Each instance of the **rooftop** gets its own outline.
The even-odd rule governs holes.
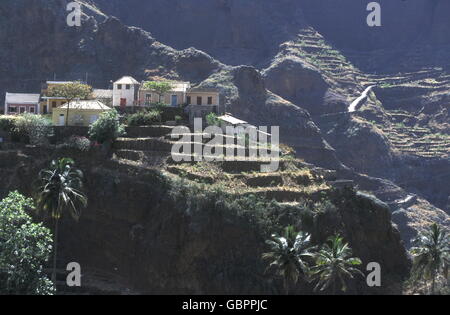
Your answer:
[[[248,122],[238,119],[230,115],[226,115],[228,114],[218,117],[218,119],[224,121],[233,125],[246,124],[248,124]]]
[[[172,86],[172,91],[179,92],[184,92],[188,89],[190,88],[190,82],[171,82]]]
[[[66,84],[73,83],[76,81],[46,81],[47,86],[49,84],[57,85],[55,84]]]
[[[70,109],[87,110],[108,110],[112,109],[101,102],[96,100],[77,100],[79,101],[74,101],[70,102],[69,107],[70,105]],[[65,104],[61,106],[58,108],[67,109],[67,104]]]
[[[165,82],[169,83],[172,87],[172,92],[186,92],[190,87],[190,82],[176,81],[155,81],[158,82]],[[145,90],[142,85],[141,89],[145,91]]]
[[[130,76],[123,76],[123,77],[116,81],[115,84],[139,84],[139,82],[137,80]]]
[[[98,98],[102,99],[111,98],[113,97],[113,90],[105,89],[93,89],[92,95],[94,98]]]
[[[17,93],[8,93],[7,91],[5,99],[5,103],[14,104],[34,104],[39,103],[40,95],[40,94]]]

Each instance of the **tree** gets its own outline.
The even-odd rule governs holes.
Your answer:
[[[53,293],[53,285],[46,275],[43,269],[50,257],[52,249],[51,243],[52,239],[51,232],[40,223],[34,223],[31,218],[26,212],[27,209],[33,209],[34,205],[32,199],[28,199],[17,192],[11,192],[7,197],[0,202],[0,295],[18,294],[47,295]]]
[[[172,90],[172,85],[168,82],[164,81],[158,82],[160,81],[148,81],[144,82],[143,87],[146,90],[150,90],[155,92],[159,97],[159,102],[161,105],[162,101],[162,98],[164,95]]]
[[[206,121],[209,127],[210,126],[220,126],[220,121],[217,115],[216,114],[211,112],[206,117]]]
[[[87,207],[87,196],[82,192],[83,186],[82,182],[83,176],[81,171],[75,168],[73,159],[63,158],[51,162],[50,168],[41,170],[39,174],[39,184],[37,192],[37,210],[48,214],[54,221],[54,242],[53,265],[52,281],[55,283],[56,279],[56,269],[58,242],[58,231],[59,221],[64,212],[68,211],[77,222],[80,216],[80,207]]]
[[[82,84],[81,82],[73,82],[69,83],[54,85],[49,87],[47,94],[47,96],[54,97],[60,97],[64,98],[67,103],[66,119],[65,124],[67,127],[68,123],[68,119],[70,107],[70,103],[75,100],[80,99],[87,99],[91,95],[92,91],[92,87],[86,84]]]
[[[90,139],[99,143],[111,142],[116,140],[120,136],[125,133],[124,125],[120,124],[118,112],[114,109],[109,111],[101,113],[98,120],[91,124],[89,131],[89,135]]]
[[[343,238],[338,235],[328,238],[328,243],[324,245],[316,255],[316,264],[312,269],[313,278],[319,279],[315,289],[315,290],[319,289],[323,291],[331,287],[333,294],[336,294],[338,282],[341,284],[341,290],[345,292],[347,288],[347,279],[354,279],[354,275],[358,274],[364,276],[362,272],[354,267],[362,263],[360,259],[352,257],[352,251],[348,244],[343,242]]]
[[[301,275],[306,279],[306,278],[309,273],[309,266],[306,258],[314,256],[311,252],[312,248],[310,245],[310,234],[296,231],[293,226],[287,226],[284,231],[284,237],[274,233],[271,239],[266,241],[266,244],[270,247],[270,252],[265,253],[261,256],[270,263],[267,270],[274,268],[277,276],[281,277],[283,280],[283,284],[286,294],[289,294],[289,289],[291,284],[296,285]]]
[[[448,276],[448,272],[450,253],[450,236],[448,231],[436,224],[432,224],[428,230],[420,233],[413,241],[414,247],[411,248],[411,253],[413,256],[413,265],[412,274],[417,279],[421,278],[432,281],[431,288],[431,294],[435,294],[435,288],[436,278],[441,272],[447,280]]]

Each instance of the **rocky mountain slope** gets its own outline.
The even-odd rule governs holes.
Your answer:
[[[246,1],[234,0],[129,0],[125,2],[120,0],[93,0],[104,12],[121,18],[126,24],[141,27],[152,32],[158,39],[179,49],[187,48],[192,46],[205,51],[225,63],[234,65],[245,64],[257,65],[272,59],[279,45],[295,37],[300,29],[307,25],[314,27],[341,49],[360,51],[400,48],[406,51],[415,44],[448,45],[450,41],[445,32],[450,26],[447,16],[450,7],[447,0],[383,0],[377,1],[382,7],[382,27],[377,29],[367,28],[366,19],[369,12],[365,9],[370,1],[334,0],[283,0],[279,1],[263,0],[250,0]],[[170,16],[170,19],[158,19],[157,16]]]
[[[254,124],[281,126],[281,141],[296,148],[298,156],[313,164],[337,170],[340,177],[355,180],[361,189],[371,192],[389,204],[406,243],[417,229],[432,221],[449,224],[449,158],[450,149],[448,92],[450,84],[446,30],[449,24],[443,15],[448,5],[445,0],[382,1],[384,27],[370,30],[365,23],[366,12],[364,2],[346,1],[195,0],[106,1],[100,0],[82,1],[84,14],[81,27],[68,27],[66,23],[66,0],[3,0],[0,4],[0,92],[38,92],[42,82],[48,79],[85,79],[87,73],[89,83],[100,88],[110,87],[110,81],[124,75],[132,75],[140,80],[151,74],[173,79],[189,80],[198,85],[219,88],[228,111]],[[354,113],[347,113],[348,106],[370,85],[376,86]]]
[[[85,174],[89,203],[77,224],[68,217],[63,218],[61,230],[59,265],[63,266],[70,261],[78,261],[83,267],[83,284],[78,293],[215,294],[279,294],[282,286],[265,272],[266,266],[260,258],[265,249],[264,242],[274,230],[293,224],[313,234],[313,243],[321,243],[334,233],[341,233],[364,264],[374,261],[381,263],[384,283],[378,288],[369,288],[362,277],[349,283],[348,294],[397,294],[402,292],[402,281],[407,276],[410,264],[398,231],[392,224],[389,207],[373,197],[347,189],[333,190],[330,185],[335,176],[333,171],[328,171],[292,158],[280,160],[280,170],[270,173],[258,173],[262,161],[230,161],[214,163],[182,164],[170,162],[170,146],[167,141],[171,128],[157,126],[129,129],[128,137],[119,139],[115,146],[112,158],[98,149],[85,152],[64,148],[51,150],[17,145],[9,150],[0,151],[0,175],[4,182],[0,189],[0,199],[9,191],[17,189],[28,196],[33,193],[33,177],[54,158],[61,156],[72,156]],[[312,294],[312,285],[303,282],[295,288],[295,293]],[[277,201],[262,200],[263,196]]]

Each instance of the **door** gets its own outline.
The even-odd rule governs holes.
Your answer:
[[[178,99],[177,95],[172,95],[171,103],[171,107],[172,106],[176,107],[178,104]]]
[[[120,107],[122,108],[126,107],[127,103],[127,99],[125,98],[121,98],[120,101]]]
[[[65,124],[65,116],[64,114],[60,114],[59,117],[59,126],[64,126]]]

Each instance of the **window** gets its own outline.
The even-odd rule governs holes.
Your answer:
[[[121,90],[122,88],[122,84],[118,84],[117,87],[117,89]]]
[[[57,107],[57,103],[58,102],[54,101],[52,103],[52,108],[56,108]]]
[[[146,94],[145,97],[145,105],[151,105],[152,98],[152,94]]]
[[[8,107],[8,112],[12,113],[16,113],[17,112],[17,108],[15,106],[12,106]]]
[[[187,96],[187,101],[186,99],[187,105],[191,105],[191,96]]]
[[[31,113],[35,113],[35,107],[33,106],[29,108],[30,112]]]
[[[26,112],[26,107],[20,107],[19,110],[20,115],[21,114]]]
[[[202,105],[202,97],[197,97],[197,105]]]
[[[131,87],[128,83],[126,86],[127,91],[128,89],[129,91]]]
[[[208,97],[207,102],[208,105],[212,105],[213,101],[213,98],[212,97]]]

